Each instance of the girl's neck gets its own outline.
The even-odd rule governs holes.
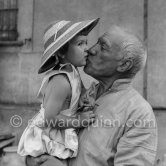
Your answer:
[[[64,59],[60,59],[60,64],[63,64],[70,63],[67,59],[63,58]]]

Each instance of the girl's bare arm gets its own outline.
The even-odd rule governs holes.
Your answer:
[[[60,113],[62,110],[63,104],[65,103],[66,99],[67,98],[71,97],[71,87],[69,82],[65,75],[59,75],[54,77],[53,77],[49,83],[45,92],[45,100],[44,104],[45,112],[45,125],[51,127],[60,129],[73,128],[87,127],[87,125],[93,122],[95,116],[92,111],[81,113],[77,116],[75,117],[71,117],[60,114]]]

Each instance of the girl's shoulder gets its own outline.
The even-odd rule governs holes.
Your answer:
[[[56,94],[58,90],[60,94],[61,93],[66,93],[67,95],[71,95],[71,86],[67,75],[63,73],[57,73],[59,74],[54,74],[49,77],[48,77],[44,80],[43,78],[43,82],[40,88],[37,97],[38,95],[38,99],[42,101],[44,96],[49,93],[50,94],[54,94],[54,93]]]
[[[70,90],[71,88],[71,86],[68,78],[66,74],[61,73],[56,75],[55,75],[50,78],[48,82],[48,86],[47,84],[48,88],[49,86],[53,88],[54,87],[62,89]]]
[[[46,73],[44,77],[40,88],[37,95],[39,100],[41,100],[46,91],[50,93],[51,93],[51,90],[54,90],[55,92],[55,88],[59,90],[63,89],[62,90],[62,91],[65,90],[65,92],[71,95],[73,86],[72,83],[74,81],[79,82],[80,78],[79,74],[76,68],[71,64],[64,64],[60,66],[61,67],[55,70],[52,70]]]
[[[48,83],[45,89],[42,90],[44,90],[43,92],[44,96],[43,100],[44,98],[44,104],[46,100],[47,102],[49,98],[50,101],[50,99],[54,101],[60,101],[58,100],[64,101],[68,98],[70,98],[72,93],[72,92],[69,81],[68,81],[66,76],[62,74],[58,75],[56,75],[51,78],[51,79]]]

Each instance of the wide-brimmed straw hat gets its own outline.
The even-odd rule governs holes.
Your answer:
[[[55,57],[55,52],[57,51],[63,46],[70,40],[80,32],[83,31],[87,34],[95,27],[99,20],[99,18],[96,19],[77,22],[63,20],[52,23],[46,28],[43,39],[44,39],[44,52],[41,59],[41,63],[38,73],[42,73],[54,67],[58,63],[58,59],[56,55]]]

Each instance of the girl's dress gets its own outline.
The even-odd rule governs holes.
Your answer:
[[[18,147],[18,153],[22,156],[30,155],[35,157],[45,153],[47,153],[53,156],[63,159],[75,157],[77,155],[78,147],[78,138],[75,129],[71,128],[69,129],[61,130],[49,127],[44,127],[44,118],[45,110],[43,106],[43,102],[42,102],[40,111],[38,112],[36,116],[34,116],[24,131],[21,137]],[[67,77],[70,83],[72,90],[72,92],[69,109],[64,110],[60,112],[62,114],[68,116],[75,116],[78,106],[79,99],[81,91],[81,81],[80,76],[77,70],[73,65],[69,64],[62,64],[59,70],[53,70],[47,73],[44,78],[38,94],[42,96],[42,100],[44,98],[44,94],[42,94],[43,88],[44,90],[47,86],[49,79],[53,76],[61,74],[65,74]]]

